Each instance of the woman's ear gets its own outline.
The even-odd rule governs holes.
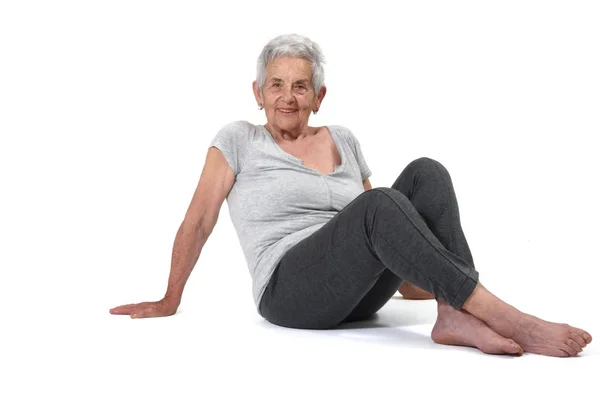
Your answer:
[[[261,103],[264,107],[264,101],[259,87],[257,81],[254,81],[252,85],[253,89],[253,93],[254,93],[257,104],[261,105]]]
[[[322,85],[321,89],[320,89],[315,103],[316,109],[320,109],[321,108],[321,104],[326,94],[327,90],[326,86],[324,85]]]

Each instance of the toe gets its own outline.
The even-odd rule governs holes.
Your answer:
[[[578,343],[582,349],[586,347],[587,344],[581,335],[571,332],[569,336],[570,336],[570,340],[571,339]]]
[[[550,355],[554,355],[560,357],[568,357],[570,356],[569,352],[566,351],[561,349],[557,349],[556,353]]]
[[[508,339],[503,346],[503,350],[507,353],[512,354],[518,354],[520,355],[524,353],[524,351],[521,347],[521,346],[517,344],[514,340],[510,339]]]
[[[590,334],[582,329],[576,328],[569,326],[570,333],[571,332],[572,332],[576,333],[582,337],[586,344],[589,344],[592,340],[592,338]]]
[[[565,352],[570,356],[575,356],[577,353],[577,351],[566,343],[564,343],[560,348],[561,350]]]
[[[582,351],[582,347],[574,340],[569,338],[566,343],[567,345],[576,351],[576,353],[578,353]]]

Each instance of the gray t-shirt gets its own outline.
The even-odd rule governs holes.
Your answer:
[[[252,289],[253,297],[258,311],[263,293],[276,266],[287,250],[319,229],[348,204],[364,191],[363,181],[370,176],[371,172],[363,156],[359,142],[349,129],[339,125],[327,126],[341,156],[342,163],[330,174],[323,174],[302,164],[302,160],[293,156],[282,149],[263,125],[255,125],[247,121],[236,121],[226,125],[219,131],[210,144],[221,151],[235,174],[236,179],[227,198],[228,209],[246,260],[253,281]]]

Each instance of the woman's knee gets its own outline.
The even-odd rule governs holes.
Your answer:
[[[445,166],[440,162],[434,159],[427,157],[420,157],[410,162],[407,167],[414,168],[419,170],[426,169],[436,169],[440,168],[446,170]]]
[[[412,175],[417,175],[425,178],[426,179],[434,179],[439,178],[441,175],[445,181],[451,179],[450,174],[446,167],[440,162],[431,158],[426,157],[422,157],[412,161],[406,168],[412,171]]]

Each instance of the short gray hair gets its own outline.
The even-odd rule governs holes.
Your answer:
[[[266,71],[268,63],[280,57],[297,57],[302,58],[308,61],[312,64],[312,84],[316,95],[318,95],[319,91],[324,84],[324,70],[323,65],[325,62],[323,53],[319,45],[312,41],[308,38],[297,34],[284,34],[276,37],[266,44],[257,60],[257,82],[261,92],[266,79]]]

